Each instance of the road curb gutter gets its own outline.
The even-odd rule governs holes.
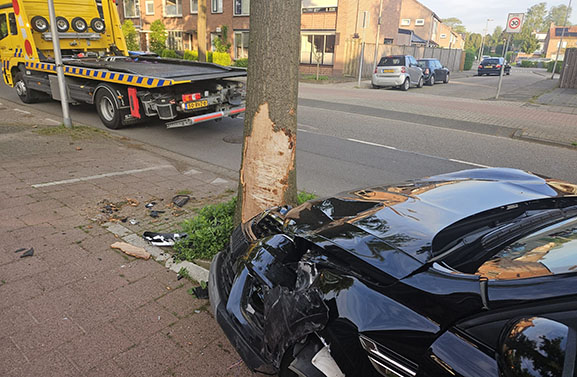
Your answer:
[[[526,132],[522,129],[518,129],[510,138],[515,139],[546,145],[557,147],[562,147],[567,148],[573,150],[577,150],[577,146],[569,142],[565,143],[562,142],[549,140],[532,136],[526,135],[523,133]]]
[[[135,246],[141,247],[151,254],[155,261],[163,265],[168,269],[178,273],[183,268],[187,271],[190,278],[198,282],[204,281],[208,282],[209,271],[203,267],[188,261],[177,262],[171,255],[160,248],[149,244],[144,239],[120,224],[107,222],[101,225],[110,232],[124,241]]]

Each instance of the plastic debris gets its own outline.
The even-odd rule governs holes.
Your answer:
[[[118,249],[124,252],[125,254],[133,256],[137,258],[139,258],[147,260],[149,259],[151,255],[143,248],[139,247],[123,242],[115,242],[109,247],[116,249]]]
[[[172,198],[172,203],[177,206],[180,207],[182,207],[187,204],[190,199],[190,196],[188,195],[177,195]]]
[[[158,246],[173,246],[178,241],[183,240],[188,238],[188,233],[164,233],[148,232],[148,231],[143,233],[143,238],[148,241],[151,245]]]
[[[135,219],[129,219],[128,221],[131,225],[135,225],[139,224],[139,221]]]
[[[151,208],[157,204],[157,203],[153,201],[148,203],[144,206],[147,208]]]
[[[166,212],[164,211],[156,210],[152,210],[151,212],[150,210],[150,216],[154,218],[157,218],[161,216],[159,215]]]
[[[14,253],[17,253],[27,250],[27,248],[20,248],[16,250],[15,249]]]
[[[20,254],[20,258],[30,257],[34,255],[34,248],[30,248],[21,255]]]

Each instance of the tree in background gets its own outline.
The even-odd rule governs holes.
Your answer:
[[[472,33],[468,35],[465,41],[465,49],[467,50],[471,50],[476,52],[479,51],[481,44],[482,39],[482,35],[478,33]]]
[[[462,22],[459,18],[453,17],[448,18],[442,19],[442,22],[446,25],[452,28],[456,33],[463,34],[467,33],[466,29]]]
[[[296,180],[296,160],[297,113],[301,18],[301,0],[267,0],[251,2],[250,49],[248,69],[246,109],[244,125],[244,137],[236,219],[245,222],[267,208],[284,204],[295,205],[297,201]],[[283,46],[278,49],[271,46]]]
[[[536,4],[527,9],[525,16],[524,25],[534,31],[539,32],[545,32],[549,29],[549,25],[546,21],[547,13],[547,5],[544,1],[540,3]]]
[[[565,20],[565,16],[567,11],[567,5],[562,4],[564,5],[552,6],[549,11],[545,20],[545,24],[549,27],[552,22],[557,26],[572,26],[568,19],[567,25],[563,25]],[[569,14],[571,15],[573,9],[569,9]]]
[[[125,38],[128,50],[133,51],[141,50],[138,41],[137,43],[137,38],[138,34],[134,26],[133,22],[129,20],[125,20],[121,27],[123,34]]]
[[[149,36],[150,44],[150,50],[160,55],[162,54],[162,52],[166,47],[166,43],[167,37],[166,28],[161,20],[156,20],[151,24],[150,28],[151,32]]]

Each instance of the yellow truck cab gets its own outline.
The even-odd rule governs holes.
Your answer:
[[[54,0],[56,18],[55,22],[60,40],[67,89],[71,103],[85,103],[94,104],[104,125],[116,129],[154,116],[166,121],[168,128],[181,127],[229,116],[234,118],[245,111],[244,102],[245,94],[242,82],[229,79],[246,76],[246,69],[219,66],[215,64],[161,58],[144,54],[131,53],[127,49],[114,0]],[[45,96],[60,100],[48,10],[47,0],[0,0],[0,53],[4,83],[15,88],[21,100],[26,103],[33,103]]]

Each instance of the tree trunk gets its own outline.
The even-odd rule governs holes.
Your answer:
[[[268,0],[251,2],[251,22],[247,90],[247,108],[245,116],[242,164],[240,172],[237,214],[237,220],[245,222],[264,210],[273,206],[288,204],[295,205],[297,196],[295,158],[297,122],[298,81],[300,45],[301,0]]]
[[[207,60],[207,11],[207,0],[198,0],[197,30],[198,46],[198,58],[200,62],[206,62]]]

